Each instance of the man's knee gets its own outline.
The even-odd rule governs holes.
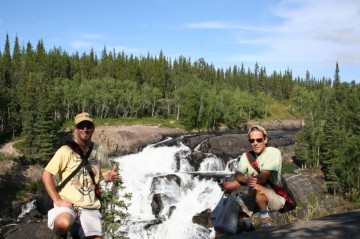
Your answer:
[[[263,192],[265,191],[257,191],[255,199],[257,203],[266,203],[268,201],[265,193]]]
[[[57,217],[56,217],[54,226],[55,232],[61,234],[65,233],[70,230],[71,227],[74,221],[72,217],[67,215],[61,215],[61,214]]]

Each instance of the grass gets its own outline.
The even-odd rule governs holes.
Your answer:
[[[297,169],[299,169],[295,164],[291,163],[284,163],[282,166],[282,173],[294,174]]]
[[[293,119],[293,120],[302,118],[300,117],[302,116],[298,113],[295,113],[291,112],[291,103],[290,105],[289,101],[284,101],[274,100],[271,105],[269,111],[270,114],[264,119],[261,120],[269,120],[288,119]]]
[[[94,118],[94,121],[97,126],[107,125],[114,126],[120,126],[125,125],[123,126],[138,125],[157,125],[170,128],[178,128],[185,129],[185,127],[177,121],[172,119],[166,119],[155,117],[145,117],[143,118]],[[65,128],[69,128],[73,127],[74,122],[72,119],[71,121],[67,121],[63,126]]]

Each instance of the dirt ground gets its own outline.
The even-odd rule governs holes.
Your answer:
[[[22,156],[21,152],[12,146],[16,143],[20,141],[13,141],[15,142],[11,142],[1,145],[0,146],[0,153],[2,153],[6,155],[10,155],[16,157]]]

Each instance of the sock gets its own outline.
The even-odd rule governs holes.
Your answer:
[[[266,209],[262,210],[259,211],[261,219],[262,218],[266,218],[270,217],[268,213],[268,210]]]

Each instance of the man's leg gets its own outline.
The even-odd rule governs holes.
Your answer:
[[[71,209],[66,207],[59,207],[55,205],[48,213],[48,227],[52,230],[54,230],[55,234],[60,238],[67,238],[67,233],[70,229],[74,221],[76,216],[75,212]]]
[[[256,192],[256,196],[255,200],[259,210],[261,223],[261,227],[264,228],[268,228],[272,226],[271,223],[271,219],[268,212],[268,203],[270,195],[269,189],[261,185],[256,184],[258,185],[255,186]]]
[[[274,192],[274,190],[268,188],[261,185],[256,185],[255,188],[257,193],[256,194],[256,203],[259,209],[259,211],[261,219],[262,226],[263,228],[267,228],[272,226],[271,223],[272,221],[268,213],[268,210],[275,211],[276,211],[282,208],[285,203],[285,199]]]
[[[102,217],[101,212],[97,209],[89,209],[79,208],[81,226],[85,237],[89,239],[101,239],[103,238],[102,225]]]

